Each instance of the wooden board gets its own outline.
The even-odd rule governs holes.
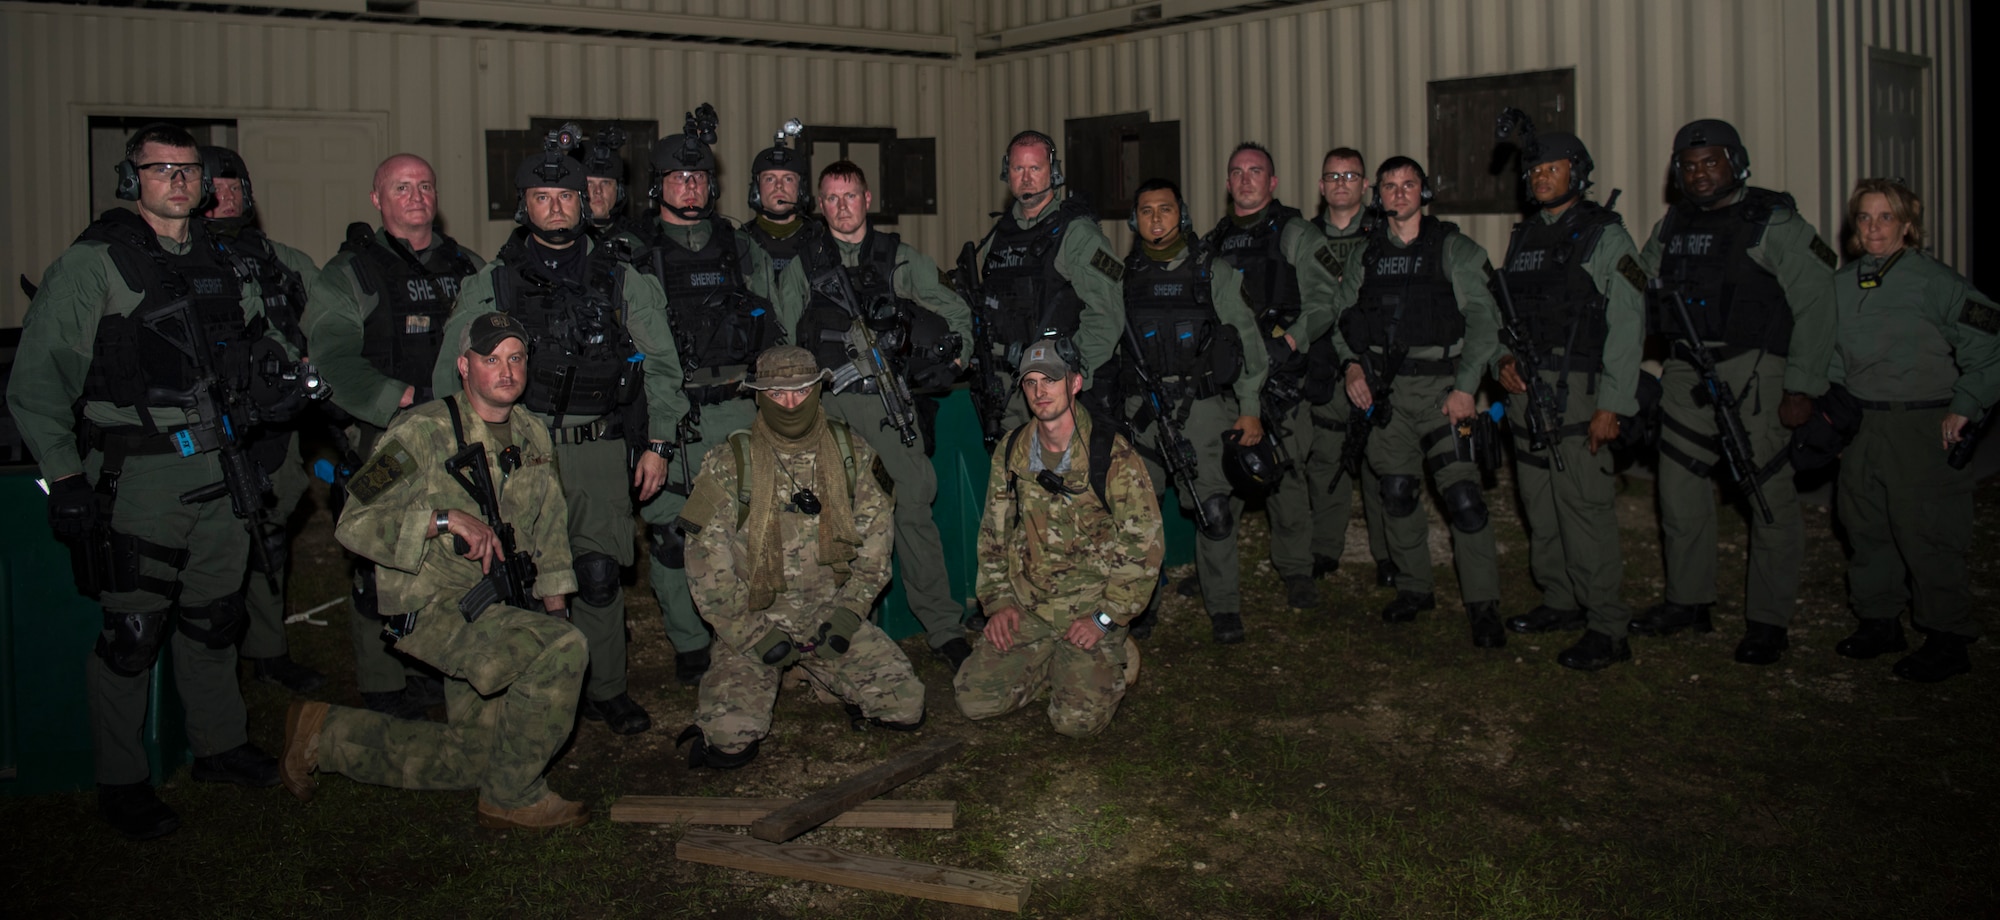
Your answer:
[[[743,826],[797,801],[788,798],[638,796],[627,795],[616,801],[609,812],[613,822]],[[954,826],[955,802],[935,800],[876,800],[864,801],[853,809],[828,820],[824,825],[839,827],[948,829]]]
[[[1033,884],[1026,878],[853,853],[809,844],[775,844],[718,831],[689,829],[677,845],[676,854],[680,860],[740,869],[805,880],[1019,913],[1028,898]]]
[[[889,759],[854,776],[773,811],[751,823],[751,835],[767,842],[783,843],[933,768],[964,749],[963,739],[937,735]]]

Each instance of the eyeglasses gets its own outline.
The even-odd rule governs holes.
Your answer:
[[[178,181],[195,181],[201,178],[204,170],[201,163],[180,163],[158,162],[157,163],[137,164],[133,167],[142,174],[151,176],[160,181],[170,183]]]
[[[1363,180],[1364,174],[1357,172],[1349,171],[1345,172],[1328,172],[1322,174],[1321,181],[1334,183],[1347,182],[1357,182]]]
[[[708,174],[703,171],[679,171],[666,174],[663,178],[666,182],[677,185],[688,186],[696,185],[699,180],[706,180]]]

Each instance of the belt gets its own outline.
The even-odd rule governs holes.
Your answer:
[[[622,419],[608,416],[587,424],[578,426],[550,429],[553,444],[580,444],[593,441],[623,437],[623,426]]]
[[[108,455],[122,456],[185,455],[172,433],[160,433],[146,434],[141,426],[100,427],[86,420],[83,424],[82,441],[89,447]]]
[[[1398,372],[1398,376],[1405,377],[1438,376],[1455,376],[1457,371],[1457,360],[1452,358],[1438,359],[1415,359],[1405,358]]]
[[[1915,401],[1874,401],[1857,399],[1855,403],[1865,410],[1882,411],[1914,411],[1947,408],[1951,403],[1951,399],[1942,399]]]

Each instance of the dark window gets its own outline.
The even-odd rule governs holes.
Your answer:
[[[532,118],[527,130],[486,130],[487,182],[490,220],[512,220],[519,205],[519,193],[514,184],[514,172],[524,158],[541,154],[547,133],[563,124],[573,122],[581,129],[585,138],[594,138],[602,128],[615,126],[626,134],[627,140],[619,152],[624,161],[626,197],[620,213],[642,220],[651,210],[647,198],[650,148],[658,136],[658,122],[654,120],[607,120],[548,118]],[[589,143],[586,139],[584,150],[573,151],[572,155],[580,159],[586,154]]]
[[[1066,120],[1064,126],[1064,148],[1060,151],[1066,183],[1071,192],[1086,195],[1101,219],[1124,219],[1132,216],[1136,188],[1148,178],[1165,178],[1186,186],[1181,173],[1180,121],[1151,122],[1149,111]]]
[[[1424,163],[1434,195],[1432,211],[1463,214],[1523,212],[1526,196],[1519,165],[1519,130],[1503,141],[1496,138],[1494,129],[1502,111],[1510,106],[1529,114],[1537,131],[1575,133],[1575,70],[1565,69],[1429,82],[1430,123],[1428,155]]]
[[[834,162],[845,159],[858,165],[868,180],[875,210],[869,214],[872,223],[895,224],[902,215],[929,215],[937,213],[937,174],[934,138],[898,138],[894,128],[807,126],[796,145],[808,158],[815,172],[810,192],[816,195],[817,171]]]

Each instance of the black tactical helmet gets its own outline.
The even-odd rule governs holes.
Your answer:
[[[809,211],[813,196],[810,190],[811,170],[809,157],[802,152],[791,148],[786,144],[787,138],[796,137],[803,129],[803,125],[796,118],[787,120],[776,134],[773,146],[760,151],[753,160],[748,196],[748,203],[753,210],[767,217],[776,218]],[[783,214],[767,210],[762,200],[758,179],[763,173],[772,170],[791,171],[799,177],[800,199],[794,211]]]
[[[587,177],[615,179],[622,183],[626,175],[624,160],[618,151],[625,145],[628,136],[615,125],[606,127],[599,131],[586,152],[584,164]]]
[[[526,157],[516,169],[515,182],[517,190],[524,191],[534,188],[558,188],[587,193],[586,171],[584,166],[568,153],[582,142],[580,131],[574,124],[565,124],[550,132],[545,140],[543,152]]]
[[[1277,488],[1284,471],[1276,453],[1274,435],[1268,432],[1256,445],[1246,446],[1241,444],[1241,431],[1233,429],[1224,432],[1225,473],[1238,490],[1249,496],[1268,495]]]
[[[246,216],[254,209],[254,199],[247,165],[236,151],[228,147],[202,145],[197,148],[204,170],[204,200],[198,211],[206,211],[216,205],[212,184],[215,179],[236,179],[242,181],[243,211]]]
[[[1580,191],[1589,185],[1589,175],[1594,168],[1594,162],[1583,142],[1576,135],[1560,132],[1535,134],[1524,149],[1522,163],[1524,171],[1531,170],[1536,166],[1561,160],[1568,160],[1571,165],[1571,181],[1573,189]]]
[[[1670,166],[1673,184],[1678,191],[1686,194],[1678,164],[1679,155],[1692,149],[1716,146],[1724,148],[1735,180],[1730,187],[1713,196],[1710,200],[1732,192],[1749,178],[1750,160],[1737,130],[1728,122],[1717,119],[1701,119],[1689,123],[1677,131],[1674,141],[1674,159]]]
[[[693,209],[672,209],[683,219],[700,219],[712,214],[719,190],[717,159],[712,146],[716,143],[717,112],[710,103],[703,103],[695,111],[688,113],[682,133],[666,137],[654,143],[650,158],[651,172],[649,194],[655,201],[664,201],[660,182],[666,174],[681,171],[706,172],[709,176],[709,196],[703,206]]]

